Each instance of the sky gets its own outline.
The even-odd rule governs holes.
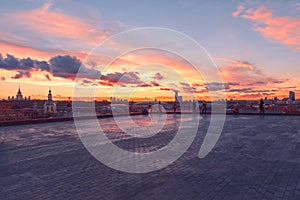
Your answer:
[[[33,99],[45,99],[50,87],[55,100],[60,100],[72,97],[75,84],[79,82],[82,87],[96,89],[96,99],[107,99],[112,96],[139,100],[168,99],[172,97],[174,91],[178,91],[186,99],[209,99],[212,94],[225,89],[227,99],[240,99],[281,98],[288,97],[289,90],[296,92],[296,96],[300,95],[299,69],[300,59],[300,2],[295,0],[262,1],[258,0],[232,1],[203,0],[145,1],[91,1],[68,0],[52,1],[14,0],[0,2],[0,55],[0,98],[5,99],[9,96],[15,96],[19,86],[24,96],[29,96]],[[117,34],[133,29],[144,27],[160,27],[182,33],[201,45],[217,66],[217,72],[221,79],[216,80],[205,77],[205,69],[199,73],[190,62],[180,55],[157,49],[144,49],[128,52],[120,56],[108,65],[104,64],[114,55],[141,45],[152,36],[146,35],[125,38],[121,40],[111,39]],[[185,51],[189,51],[189,47],[184,46],[176,37],[164,35],[157,43],[172,41],[173,46]],[[205,65],[203,59],[190,49],[195,62]],[[80,67],[86,74],[79,80],[75,78]],[[102,44],[108,41],[109,45],[104,48]],[[82,92],[82,99],[86,96]]]

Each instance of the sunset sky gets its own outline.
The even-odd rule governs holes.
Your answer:
[[[272,98],[276,96],[280,98],[288,97],[289,91],[295,91],[298,98],[300,93],[300,2],[295,0],[262,1],[258,0],[232,1],[191,0],[157,1],[88,1],[68,0],[52,1],[15,0],[0,2],[0,85],[0,98],[5,99],[9,96],[15,96],[19,86],[24,96],[29,96],[33,99],[45,99],[50,87],[56,100],[65,99],[72,96],[76,74],[80,66],[87,60],[95,66],[109,58],[104,55],[91,56],[91,51],[110,36],[133,28],[152,27],[160,27],[176,30],[192,38],[203,46],[217,65],[224,84],[227,98],[242,99],[259,99],[263,97]],[[199,99],[209,99],[208,87],[218,91],[220,82],[208,81],[195,72],[192,66],[185,60],[168,52],[148,49],[129,53],[119,58],[113,62],[108,70],[100,71],[96,68],[86,68],[87,74],[84,78],[83,86],[97,86],[96,98],[105,99],[110,97],[115,87],[128,88],[137,88],[137,92],[133,95],[134,99],[142,100],[149,99],[165,99],[173,95],[173,91],[177,90],[186,99],[191,99],[193,94]],[[114,41],[108,51],[120,51],[122,44]],[[138,43],[140,38],[129,42]]]

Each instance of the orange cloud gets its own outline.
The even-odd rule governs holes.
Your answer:
[[[253,29],[258,32],[267,39],[274,42],[278,42],[289,46],[298,51],[300,51],[300,18],[293,17],[287,16],[279,16],[281,17],[274,16],[273,12],[267,8],[262,6],[256,9],[251,8],[246,10],[243,14],[241,9],[239,6],[237,11],[232,14],[235,16],[239,16],[239,15],[243,18],[248,19],[254,22]]]
[[[20,45],[11,44],[7,42],[0,42],[0,53],[3,54],[12,54],[16,56],[17,57],[23,58],[30,57],[43,60],[48,59],[51,57],[55,56],[57,53],[52,52],[48,52],[41,50],[35,49],[33,48]]]
[[[237,60],[228,58],[215,58],[216,61],[222,61],[220,70],[221,74],[222,77],[225,82],[240,82],[245,85],[265,85],[268,83],[283,83],[287,80],[278,79],[280,78],[271,77],[266,74],[251,63],[244,61]]]
[[[82,19],[64,14],[62,12],[49,10],[52,5],[51,3],[46,3],[40,8],[28,11],[21,11],[14,13],[9,13],[1,15],[11,23],[19,25],[33,30],[33,33],[37,32],[41,34],[45,37],[49,36],[58,37],[66,39],[71,39],[78,42],[83,42],[89,45],[95,45],[104,39],[107,38],[111,31],[106,29],[102,29],[94,25],[88,23]]]
[[[126,54],[117,59],[114,63],[111,63],[115,66],[119,66],[126,65],[126,64],[132,67],[143,66],[145,67],[145,71],[149,70],[148,68],[147,70],[147,65],[160,65],[169,67],[186,77],[195,77],[199,78],[199,74],[197,72],[189,62],[178,56],[166,51],[160,50],[154,49],[156,50],[150,49],[146,49],[138,51],[137,51]],[[165,69],[161,68],[162,72]]]
[[[88,54],[87,52],[81,51],[78,52],[74,51],[73,52],[60,50],[51,51],[47,51],[42,49],[39,49],[21,45],[13,44],[8,42],[0,41],[0,54],[11,54],[17,57],[21,58],[25,58],[29,57],[40,60],[47,60],[59,54],[69,54],[73,56],[75,56],[83,60]]]
[[[224,61],[228,63],[231,63],[231,67],[232,66],[240,68],[248,68],[250,70],[254,70],[254,68],[253,64],[252,64],[248,62],[237,60],[229,58],[215,58],[215,60],[220,61]]]
[[[259,97],[274,97],[276,96],[282,98],[288,96],[288,91],[292,88],[288,87],[292,82],[292,81],[278,77],[269,76],[263,71],[259,69],[251,63],[243,61],[233,59],[229,58],[214,58],[219,63],[221,75],[223,79],[227,95],[228,98],[251,99],[256,99]]]

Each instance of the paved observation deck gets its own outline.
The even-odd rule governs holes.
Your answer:
[[[133,174],[117,171],[102,164],[89,154],[79,139],[73,121],[3,127],[0,127],[0,199],[6,200],[13,199],[99,199],[103,200],[122,199],[218,199],[300,199],[300,116],[227,116],[223,132],[216,146],[208,156],[202,159],[197,158],[199,149],[209,124],[210,116],[208,115],[201,118],[198,133],[193,143],[187,152],[175,162],[163,169],[145,174]],[[100,119],[103,128],[117,144],[124,149],[144,151],[161,147],[169,142],[174,136],[174,130],[168,129],[152,138],[135,141],[134,139],[118,135],[111,118]],[[133,116],[138,121],[143,121],[143,116]]]

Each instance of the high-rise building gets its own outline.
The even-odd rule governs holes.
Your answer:
[[[23,98],[22,91],[21,93],[20,85],[16,96],[16,100],[22,100]]]
[[[8,96],[7,100],[31,100],[30,97],[31,96],[26,97],[24,96],[23,98],[23,94],[22,94],[20,86],[19,87],[17,93],[15,97],[13,96]]]
[[[183,97],[178,95],[178,91],[174,91],[175,93],[175,102],[177,102],[182,103],[183,99],[181,98]]]
[[[295,101],[296,97],[295,96],[295,92],[291,91],[289,93],[289,100],[291,101]]]
[[[175,95],[175,102],[178,102],[178,91],[174,91]]]

